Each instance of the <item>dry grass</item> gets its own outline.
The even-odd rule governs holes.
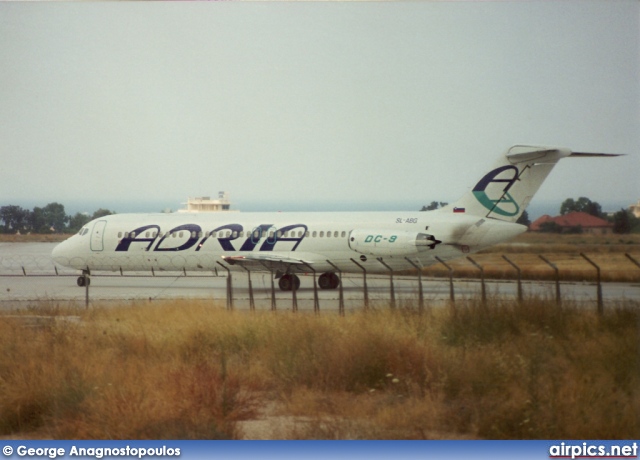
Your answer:
[[[26,434],[46,438],[143,439],[147,438],[242,439],[244,421],[259,419],[267,406],[275,419],[288,420],[274,436],[292,439],[566,438],[629,439],[640,436],[640,369],[638,304],[606,305],[604,318],[566,305],[559,310],[553,302],[532,298],[521,304],[499,300],[484,304],[474,301],[421,314],[412,309],[361,311],[345,316],[260,312],[229,312],[200,301],[142,302],[114,307],[67,311],[55,308],[39,312],[61,318],[70,313],[81,317],[78,322],[60,321],[42,329],[18,327],[15,319],[0,318],[0,433],[7,435]]]
[[[21,243],[44,242],[59,242],[63,241],[73,235],[70,234],[4,234],[0,233],[0,242],[7,243]]]

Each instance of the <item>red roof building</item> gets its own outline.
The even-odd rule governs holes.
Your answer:
[[[602,219],[583,212],[572,212],[565,215],[554,217],[548,215],[544,215],[532,223],[529,228],[532,231],[542,231],[547,227],[553,226],[553,223],[558,226],[561,232],[566,233],[574,232],[579,229],[584,233],[599,234],[605,234],[612,233],[613,229],[613,224]]]

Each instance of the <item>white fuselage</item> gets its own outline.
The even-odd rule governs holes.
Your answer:
[[[319,272],[361,272],[363,268],[370,272],[411,269],[436,263],[436,257],[446,260],[472,253],[515,236],[527,229],[521,225],[443,210],[423,212],[241,213],[124,214],[102,217],[87,224],[76,234],[56,247],[52,254],[54,261],[61,265],[87,271],[109,270],[114,271],[162,270],[171,271],[210,271],[223,268],[280,271]],[[248,261],[253,264],[235,264],[236,260]]]

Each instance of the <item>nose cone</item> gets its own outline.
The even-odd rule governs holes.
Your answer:
[[[51,254],[52,260],[56,263],[62,266],[66,267],[70,267],[69,246],[69,240],[65,240],[54,247]]]

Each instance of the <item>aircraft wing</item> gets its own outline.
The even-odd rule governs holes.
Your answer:
[[[273,271],[285,271],[293,266],[297,267],[300,269],[310,266],[314,262],[288,256],[273,253],[271,254],[250,254],[235,256],[222,256],[222,259],[227,263],[231,265],[240,265],[248,268],[253,267],[259,269]]]

